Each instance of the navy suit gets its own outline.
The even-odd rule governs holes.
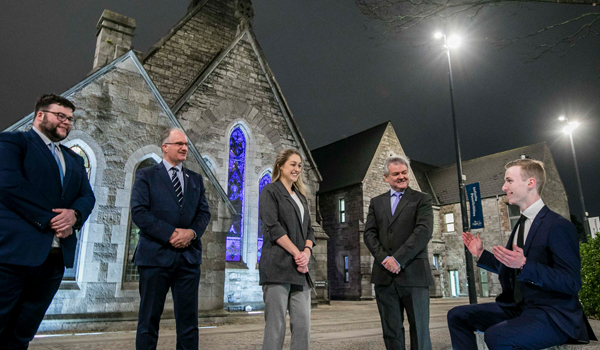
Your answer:
[[[448,321],[454,349],[476,349],[474,330],[484,331],[486,343],[490,349],[507,349],[517,345],[529,349],[540,349],[572,341],[587,342],[591,339],[596,339],[583,312],[578,299],[578,293],[581,288],[580,263],[579,248],[576,230],[572,223],[544,206],[533,221],[522,251],[528,260],[516,279],[524,299],[518,306],[513,297],[515,272],[498,261],[491,252],[484,251],[478,262],[478,266],[498,275],[503,291],[496,299],[496,303],[456,307],[448,313]],[[513,239],[517,230],[516,225],[505,248],[512,249]]]
[[[77,240],[75,233],[60,241],[62,253],[50,254],[54,233],[50,228],[50,220],[58,214],[51,211],[55,208],[68,208],[78,210],[81,214],[83,223],[92,211],[95,201],[81,157],[62,145],[61,149],[65,163],[65,175],[61,185],[58,165],[49,148],[33,129],[27,132],[0,133],[0,154],[2,158],[0,165],[0,296],[0,348],[26,348],[28,343],[33,337],[61,281],[65,266],[71,268],[74,263]]]
[[[211,219],[202,178],[199,174],[183,168],[184,185],[182,206],[180,206],[168,172],[162,161],[155,166],[141,169],[137,171],[131,197],[132,220],[140,229],[139,241],[134,258],[134,262],[140,273],[140,293],[141,297],[136,345],[137,349],[155,349],[158,338],[159,323],[168,289],[171,288],[174,302],[177,336],[177,349],[198,349],[198,291],[202,250],[201,237]],[[195,230],[197,236],[188,247],[177,249],[168,242],[176,228]]]

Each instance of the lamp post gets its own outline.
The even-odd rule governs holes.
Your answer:
[[[568,123],[564,126],[563,131],[564,133],[569,135],[571,148],[573,156],[574,163],[577,181],[578,186],[580,203],[582,211],[583,224],[586,236],[586,240],[590,234],[589,226],[587,220],[587,213],[585,207],[584,198],[583,194],[578,166],[573,138],[572,134],[574,130],[578,127],[579,123],[577,122],[570,122],[564,115],[558,118],[561,122]]]
[[[469,219],[467,209],[465,182],[465,176],[463,175],[459,135],[457,127],[454,98],[454,91],[452,69],[450,48],[457,48],[460,44],[460,38],[456,36],[447,38],[445,33],[439,32],[435,34],[435,38],[444,40],[444,48],[447,54],[448,66],[448,71],[450,90],[451,108],[455,142],[456,159],[458,179],[460,203],[462,216],[463,232],[469,232]],[[467,247],[464,247],[465,253],[469,300],[470,304],[476,304],[477,302],[475,279],[472,256]]]

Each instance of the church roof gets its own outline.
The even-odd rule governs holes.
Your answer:
[[[232,38],[222,37],[223,45],[213,52],[206,51],[201,53],[190,54],[175,52],[183,62],[188,62],[187,67],[196,74],[185,75],[168,75],[162,78],[180,83],[185,76],[186,82],[184,88],[173,96],[165,96],[173,113],[177,115],[179,111],[206,82],[207,80],[232,52],[235,47],[243,40],[249,43],[258,61],[269,87],[284,118],[287,125],[291,131],[294,140],[299,146],[301,153],[313,167],[318,181],[322,180],[319,169],[302,135],[279,85],[276,80],[272,71],[267,63],[265,55],[260,46],[251,26],[240,31]],[[189,25],[193,27],[193,23],[189,23],[199,12],[204,11],[208,13],[215,10],[210,8],[209,0],[197,0],[195,4],[179,22],[145,54],[143,59],[144,65],[151,65],[150,59],[162,49],[173,50],[165,46],[171,40],[182,40],[174,37],[180,31],[185,32],[184,27]],[[167,84],[170,90],[175,90],[174,84]],[[228,22],[229,27],[232,24]]]
[[[94,73],[65,92],[60,95],[67,98],[80,91],[93,82],[119,66],[129,70],[136,70],[140,73],[152,92],[157,101],[167,116],[172,126],[183,129],[180,123],[174,115],[142,65],[133,51],[129,51],[109,64]],[[222,199],[232,214],[236,212],[227,195],[218,181],[193,143],[189,143],[189,151],[202,168],[207,178],[216,189],[220,198]],[[26,116],[5,130],[6,131],[14,131],[19,130],[33,121],[33,112]]]
[[[356,184],[361,183],[365,177],[386,129],[390,121],[386,122],[322,147],[312,150],[312,154],[323,177],[323,181],[320,184],[319,194],[349,186]]]
[[[529,158],[543,161],[547,145],[544,142],[509,150],[462,162],[463,169],[463,173],[466,177],[466,184],[471,184],[479,181],[481,196],[483,198],[506,194],[501,189],[503,185],[505,172],[504,165],[511,161],[519,158],[523,155]],[[437,197],[441,205],[456,203],[460,201],[457,181],[457,169],[455,164],[426,172],[435,193],[427,192]]]

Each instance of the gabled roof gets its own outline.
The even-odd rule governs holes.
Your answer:
[[[465,183],[470,184],[477,182],[480,183],[481,198],[491,197],[505,194],[501,189],[503,185],[505,172],[504,165],[511,161],[520,158],[522,154],[529,158],[543,161],[546,144],[542,142],[470,160],[462,162],[463,168],[463,173],[467,179]],[[457,169],[455,164],[437,169],[426,173],[439,200],[442,205],[460,202],[457,180]]]
[[[66,98],[78,92],[99,78],[105,75],[120,65],[130,59],[134,66],[129,68],[137,69],[151,90],[157,101],[168,117],[173,127],[179,128],[183,130],[182,126],[176,118],[145,70],[133,51],[129,51],[123,55],[88,77],[65,92],[60,95]],[[220,184],[193,143],[189,143],[189,151],[200,165],[209,180],[217,190],[218,194],[232,213],[237,213]],[[20,129],[33,121],[33,113],[31,113],[5,130],[7,131],[15,131]]]
[[[319,191],[320,194],[352,185],[361,183],[365,177],[386,129],[390,122],[388,121],[371,128],[322,147],[316,149],[311,152],[316,162],[323,177]]]
[[[431,195],[433,199],[434,204],[441,205],[437,197],[434,189],[429,178],[428,173],[438,168],[438,167],[433,165],[421,162],[411,159],[410,164],[411,169],[420,187],[421,191],[425,192]]]
[[[229,45],[217,53],[215,57],[199,70],[196,76],[175,101],[171,107],[175,115],[182,107],[195,93],[230,53],[237,44],[243,39],[249,42],[271,89],[294,139],[302,150],[306,159],[314,168],[318,180],[321,181],[322,177],[317,164],[314,159],[293,117],[292,113],[279,85],[276,80],[266,60],[264,53],[261,48],[252,29],[248,28],[240,32]],[[160,48],[170,38],[188,21],[198,12],[207,1],[203,1],[192,10],[164,37],[156,44],[144,58],[145,60]]]

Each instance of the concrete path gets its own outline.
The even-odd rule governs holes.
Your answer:
[[[311,350],[384,350],[380,321],[375,301],[354,302],[350,301],[333,301],[331,305],[320,306],[312,311]],[[263,314],[234,313],[228,319],[228,324],[200,328],[200,349],[215,350],[235,349],[246,350],[262,349],[262,340],[264,325]],[[39,335],[31,344],[29,349],[34,350],[48,349],[57,350],[135,349],[135,331],[124,329],[122,331],[96,334]],[[431,299],[430,326],[433,350],[450,350],[450,343],[446,320],[447,311],[455,306],[469,303],[467,298],[457,298],[453,299]],[[176,336],[172,321],[165,320],[160,333],[158,349],[175,349]],[[598,341],[591,344],[574,348],[583,350],[600,349]],[[596,334],[600,334],[600,321],[591,321]],[[284,348],[289,350],[289,330]],[[493,299],[480,299],[480,303],[493,301]],[[407,332],[409,325],[405,325]]]

